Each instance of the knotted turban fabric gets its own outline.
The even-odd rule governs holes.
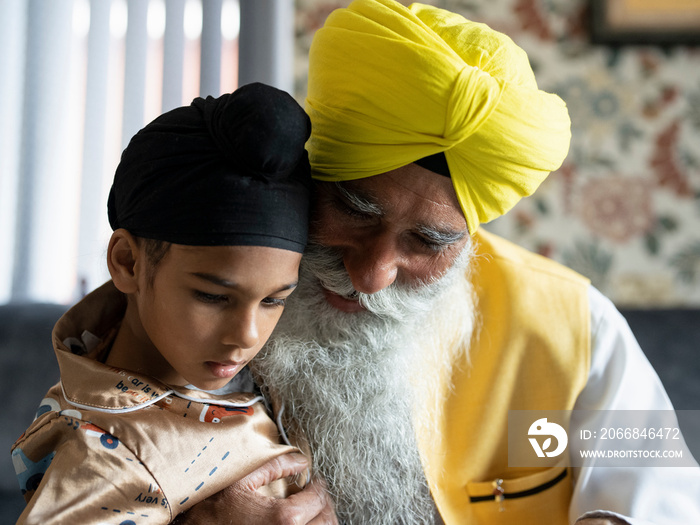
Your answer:
[[[124,151],[116,171],[108,202],[109,221],[113,229],[124,228],[137,236],[187,245],[243,245],[266,246],[302,252],[307,241],[311,180],[308,158],[304,145],[310,135],[310,122],[302,107],[286,92],[255,82],[218,98],[197,98],[188,106],[177,108],[160,116],[137,133]]]
[[[307,145],[314,178],[326,181],[345,181],[377,175],[444,151],[450,175],[470,232],[512,208],[519,199],[532,193],[552,170],[558,169],[567,154],[570,138],[570,122],[566,106],[559,97],[539,90],[525,52],[505,35],[453,13],[417,3],[407,8],[391,0],[354,0],[349,7],[332,12],[324,26],[315,35],[310,51],[309,80],[306,108],[312,123],[312,135]]]

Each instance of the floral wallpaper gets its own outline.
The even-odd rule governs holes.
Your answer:
[[[533,196],[520,202],[510,213],[485,227],[531,250],[559,261],[589,277],[595,285],[621,307],[700,307],[700,47],[677,47],[629,46],[616,48],[590,43],[588,0],[424,0],[429,4],[448,9],[504,32],[527,51],[541,88],[559,94],[569,106],[573,135],[569,154],[562,168],[550,176]],[[308,49],[313,34],[333,9],[349,5],[349,0],[297,0],[296,97],[304,100]]]

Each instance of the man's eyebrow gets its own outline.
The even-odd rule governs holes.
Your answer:
[[[371,198],[358,192],[349,190],[340,183],[336,183],[336,188],[341,195],[355,210],[368,215],[379,216],[383,216],[384,212],[379,205],[373,202]]]
[[[458,230],[448,227],[439,227],[424,225],[417,225],[417,231],[431,242],[438,245],[447,246],[457,243],[467,235],[467,230]],[[385,214],[382,208],[372,200],[372,198],[359,192],[350,190],[342,185],[342,183],[336,183],[336,187],[344,199],[356,210],[364,214],[381,217]]]
[[[231,280],[224,279],[212,274],[197,272],[192,272],[191,275],[219,286],[232,289],[238,289],[239,285]],[[298,281],[294,281],[281,287],[281,288],[272,293],[276,293],[296,288],[298,284]]]
[[[450,228],[440,229],[425,225],[419,225],[416,230],[432,243],[446,246],[454,244],[463,239],[466,235],[466,230],[455,230]]]

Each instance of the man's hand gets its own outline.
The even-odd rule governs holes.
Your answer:
[[[308,461],[301,453],[284,454],[269,462],[236,483],[196,505],[185,513],[179,515],[172,523],[179,525],[208,525],[212,524],[245,525],[338,525],[331,499],[326,490],[325,484],[319,480],[314,480],[301,491],[283,499],[275,499],[259,494],[256,490],[276,480],[304,472],[308,467]]]
[[[583,518],[576,521],[574,525],[629,525],[627,521],[621,520],[619,518],[612,516],[607,516],[603,517],[595,517]]]

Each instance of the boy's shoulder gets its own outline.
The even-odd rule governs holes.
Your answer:
[[[99,340],[107,340],[124,318],[127,302],[125,296],[117,289],[112,281],[108,281],[88,294],[68,310],[55,324],[52,335],[54,348],[62,345],[66,341],[72,342],[81,341],[86,342],[82,336],[86,333],[93,334]]]

